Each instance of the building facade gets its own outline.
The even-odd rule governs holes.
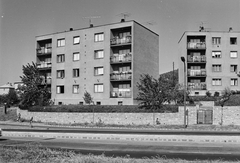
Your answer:
[[[91,26],[88,28],[73,30],[72,28],[68,31],[46,35],[36,37],[37,61],[37,65],[44,78],[43,85],[47,85],[51,91],[51,98],[55,104],[84,104],[83,96],[86,91],[90,93],[93,98],[94,103],[100,105],[132,105],[138,102],[134,100],[137,96],[138,90],[136,86],[141,74],[149,74],[157,78],[159,74],[159,36],[155,33],[135,21],[121,21],[123,22],[99,26]]]
[[[197,32],[185,32],[181,38],[179,42],[179,81],[182,85],[184,82],[184,64],[180,57],[185,57],[186,71],[186,78],[187,86],[190,91],[190,95],[206,95],[206,91],[209,91],[213,96],[217,92],[221,93],[225,88],[229,88],[235,91],[240,89],[239,80],[240,78],[236,75],[239,71],[240,65],[240,58],[239,54],[240,50],[240,32],[234,32],[231,28],[226,32],[217,32],[207,31],[203,28]]]
[[[5,95],[9,93],[10,90],[14,90],[14,86],[10,83],[7,83],[7,84],[0,86],[0,95],[4,95],[5,93]]]

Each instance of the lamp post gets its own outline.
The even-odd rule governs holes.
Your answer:
[[[184,127],[187,128],[186,119],[186,64],[185,59],[182,55],[181,60],[184,64]]]

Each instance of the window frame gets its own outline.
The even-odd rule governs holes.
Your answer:
[[[230,86],[238,86],[238,79],[237,78],[232,78],[230,79]],[[234,84],[232,85],[232,80],[234,80]],[[236,83],[235,82],[236,81]],[[235,84],[236,84],[236,85]]]
[[[104,57],[104,50],[102,49],[98,50],[95,50],[94,53],[94,59],[103,59]],[[99,53],[97,52],[102,52],[102,57],[96,57],[100,55],[96,55]]]
[[[233,72],[235,73],[238,72],[238,65],[236,64],[231,64],[230,67],[230,72]],[[236,70],[234,71],[235,67],[236,65]],[[233,71],[232,71],[232,67],[233,67]]]
[[[61,63],[65,62],[65,54],[58,54],[57,57],[57,63]],[[59,61],[59,56],[61,59],[61,61]]]
[[[56,86],[56,94],[64,94],[65,91],[65,89],[64,89],[64,85],[58,85]],[[58,92],[58,90],[61,92]],[[58,89],[58,87],[60,88]],[[61,90],[63,90],[63,92]],[[61,89],[62,88],[62,89]],[[60,90],[59,89],[60,89]]]
[[[222,72],[222,65],[220,64],[212,64],[212,72]]]
[[[103,76],[104,74],[104,67],[102,66],[98,66],[100,67],[94,67],[94,76]],[[99,69],[102,69],[102,74],[99,73]]]
[[[230,58],[234,59],[237,58],[238,58],[238,52],[236,51],[230,51]],[[233,57],[232,54],[235,53],[236,55],[236,57]]]
[[[237,45],[237,37],[230,37],[230,45]]]
[[[73,39],[73,45],[77,45],[80,44],[80,36],[74,36]],[[78,41],[76,42],[75,43],[75,39],[77,39],[78,37]]]
[[[57,76],[56,74],[57,78],[57,79],[61,79],[65,78],[65,70],[57,70]],[[61,72],[61,76],[58,76],[59,72]]]
[[[57,39],[57,47],[64,47],[66,45],[66,41],[65,38],[60,38],[62,39]],[[62,43],[62,41],[63,41],[63,42]]]
[[[212,45],[221,45],[221,37],[212,37]]]
[[[79,91],[80,87],[79,84],[74,84],[72,87],[72,93],[75,94],[79,94],[81,92]],[[77,92],[74,92],[75,89],[73,88],[77,87]]]
[[[104,87],[103,83],[97,83],[99,84],[94,84],[94,93],[103,93],[104,91]],[[102,86],[102,89],[99,89],[99,86]],[[97,88],[97,89],[96,90],[96,88]]]
[[[76,78],[80,76],[80,69],[78,68],[74,68],[72,72],[73,72],[73,78]],[[76,72],[77,72],[77,73],[76,74]]]
[[[214,58],[214,59],[222,58],[222,52],[221,51],[212,51],[212,58]],[[220,57],[216,57],[216,56],[218,56],[219,54],[216,54],[216,53],[220,53]],[[214,53],[214,56],[213,56],[213,53]],[[214,57],[215,56],[215,57]]]
[[[73,61],[75,62],[80,60],[80,52],[74,52],[73,55]],[[74,59],[74,55],[75,55],[78,54],[78,60],[76,60]]]
[[[104,40],[104,32],[99,32],[101,33],[95,33],[94,36],[94,42],[103,42]],[[102,36],[102,37],[101,38],[101,36]]]
[[[221,86],[222,84],[222,79],[220,78],[212,78],[212,86]],[[220,80],[220,84],[218,84],[216,83],[218,79],[219,82]],[[214,85],[214,83],[215,83],[215,84]]]

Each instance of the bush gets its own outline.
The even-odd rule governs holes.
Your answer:
[[[230,99],[229,100],[225,102],[224,106],[240,106],[240,95],[238,94],[237,94],[230,96]],[[215,104],[216,106],[220,106],[221,105],[219,101],[216,101]]]
[[[28,109],[31,112],[91,112],[108,113],[115,113],[113,112],[122,113],[135,113],[150,112],[154,112],[152,111],[144,108],[139,108],[139,105],[53,105],[51,106],[33,106]],[[163,105],[160,109],[153,111],[155,112],[163,113],[164,112],[178,112],[178,106],[172,105]],[[26,108],[19,108],[21,109],[25,109],[26,111]]]

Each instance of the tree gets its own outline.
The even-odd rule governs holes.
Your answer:
[[[43,85],[44,77],[42,76],[41,75],[35,63],[33,61],[32,64],[29,64],[29,63],[25,66],[23,66],[23,76],[20,76],[21,80],[22,78],[23,85],[19,89],[21,101],[20,104],[22,107],[27,108],[31,106],[38,105],[45,106],[50,104],[51,93],[50,92],[47,87],[47,85]]]
[[[86,91],[85,90],[84,97],[83,98],[86,104],[91,105],[89,104],[94,104],[93,99],[90,93]]]
[[[147,109],[155,110],[160,109],[163,103],[169,101],[170,93],[168,93],[172,90],[170,89],[172,84],[166,79],[165,78],[160,76],[158,79],[155,79],[151,76],[147,74],[144,74],[140,76],[140,82],[137,83],[138,90],[139,90],[136,100],[142,101],[140,103],[141,106],[146,108]]]
[[[7,103],[7,104],[11,105],[16,104],[19,102],[19,99],[15,90],[14,89],[10,89],[8,94],[6,95]]]

